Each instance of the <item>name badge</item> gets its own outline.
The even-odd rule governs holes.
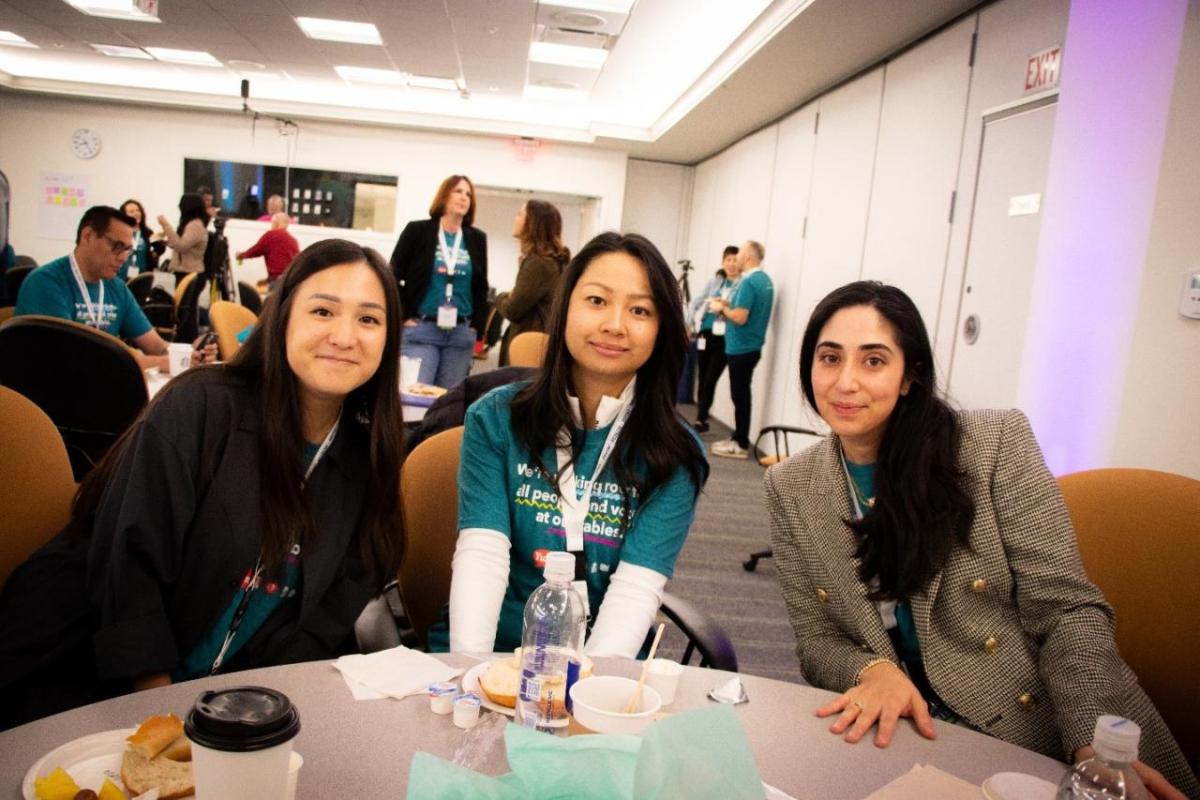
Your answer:
[[[702,334],[697,338],[696,345],[698,351],[706,351],[706,339]]]
[[[438,307],[437,320],[437,326],[443,330],[451,330],[456,327],[458,319],[458,311],[456,306],[452,304],[443,304]]]
[[[714,321],[712,328],[712,334],[716,336],[724,336],[726,332],[726,328],[727,324],[725,319],[721,318]]]

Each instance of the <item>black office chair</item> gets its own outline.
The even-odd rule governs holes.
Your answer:
[[[11,267],[4,273],[5,289],[6,296],[11,304],[15,306],[21,285],[31,271],[36,268],[36,264],[28,263],[33,260],[26,256],[18,256],[15,265]],[[24,258],[26,263],[21,263]]]
[[[198,337],[200,324],[200,299],[203,292],[209,290],[210,286],[208,279],[202,274],[197,274],[185,288],[178,304],[174,309],[175,313],[175,331],[174,342],[192,342]]]
[[[676,595],[665,593],[659,611],[685,635],[687,645],[679,663],[688,664],[697,651],[700,656],[699,667],[710,668],[736,672],[738,665],[735,649],[729,636],[719,623],[692,603]]]
[[[127,287],[139,305],[144,307],[154,286],[154,274],[151,272],[143,272],[127,281]]]
[[[144,376],[134,356],[117,338],[77,323],[44,316],[24,316],[11,319],[0,327],[0,384],[21,393],[36,404],[54,421],[66,445],[76,480],[81,480],[136,418],[148,400]]]
[[[157,287],[152,287],[144,301],[139,301],[142,309],[151,324],[163,339],[167,341],[174,341],[176,330],[175,309],[172,294],[164,289]]]
[[[238,291],[240,304],[257,315],[261,315],[262,309],[262,298],[256,287],[246,282],[238,281]]]
[[[792,426],[776,425],[762,428],[759,433],[752,449],[756,454],[761,453],[757,457],[760,464],[766,468],[787,459],[791,454],[789,436],[803,436],[822,437],[819,433],[811,429]],[[753,552],[743,564],[744,570],[753,572],[761,559],[774,557],[771,549]],[[767,453],[760,448],[760,444],[766,435],[771,435],[774,453]]]
[[[37,261],[32,257],[27,255],[16,255],[14,261],[14,267],[27,266],[35,269],[38,265]]]

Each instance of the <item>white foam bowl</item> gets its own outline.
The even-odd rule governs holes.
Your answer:
[[[637,734],[653,721],[662,706],[661,695],[649,685],[643,685],[640,708],[635,713],[623,713],[636,688],[637,680],[614,676],[594,676],[577,681],[571,688],[570,695],[573,705],[573,716],[579,724],[598,733]]]

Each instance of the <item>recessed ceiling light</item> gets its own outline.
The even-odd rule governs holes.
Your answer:
[[[239,59],[231,59],[225,62],[227,66],[236,70],[257,71],[266,69],[266,65],[258,62]]]
[[[530,46],[529,59],[533,62],[588,69],[598,69],[602,66],[608,55],[608,51],[600,48],[592,48],[544,42],[532,42]]]
[[[152,13],[148,13],[141,7],[148,6],[153,8],[155,4],[140,3],[135,0],[64,0],[70,5],[83,13],[93,16],[156,23],[160,22],[156,10]]]
[[[0,45],[5,45],[32,48],[37,48],[37,45],[30,42],[20,35],[10,31],[0,31]]]
[[[223,64],[208,52],[170,48],[146,47],[145,50],[158,60],[166,62],[190,65],[209,66],[219,67]]]
[[[623,14],[628,14],[636,0],[549,0],[550,5],[600,12]]]
[[[605,26],[606,22],[605,18],[597,14],[578,11],[560,11],[552,14],[551,18],[564,28],[576,29],[599,28]]]
[[[99,52],[107,56],[126,58],[149,60],[154,60],[151,55],[139,48],[127,46],[98,44],[90,45]]]
[[[526,86],[524,92],[524,97],[528,99],[558,102],[582,102],[587,100],[588,93],[581,90],[531,84]]]
[[[463,88],[456,80],[447,78],[412,74],[408,76],[408,84],[414,88],[433,89],[449,91],[458,91]]]
[[[296,22],[305,34],[310,38],[329,41],[376,45],[384,44],[375,24],[308,17],[297,17]]]
[[[362,83],[395,86],[404,86],[407,82],[407,74],[394,70],[344,66],[334,66],[335,70],[344,80],[355,83]]]

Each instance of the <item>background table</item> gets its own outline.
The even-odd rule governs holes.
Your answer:
[[[50,717],[0,734],[0,799],[20,798],[20,783],[27,769],[46,752],[77,737],[110,729],[132,727],[151,714],[172,712],[182,717],[201,690],[244,684],[266,685],[284,691],[299,707],[303,726],[295,745],[306,761],[299,777],[298,798],[404,798],[411,756],[420,749],[450,760],[467,733],[453,726],[450,717],[431,714],[427,697],[354,701],[339,673],[327,662],[313,662],[213,677],[129,695]],[[919,764],[930,764],[977,784],[1001,771],[1026,772],[1056,783],[1066,769],[1059,762],[964,728],[937,722],[938,740],[924,740],[907,724],[901,725],[889,749],[876,749],[869,738],[851,746],[827,731],[829,721],[816,718],[812,711],[833,694],[806,686],[743,675],[750,702],[736,707],[764,780],[801,800],[863,797]],[[671,712],[706,706],[706,692],[729,679],[730,673],[689,667],[684,674]],[[624,659],[597,659],[596,673],[636,676],[639,664]],[[477,769],[490,775],[508,772],[501,740]],[[441,656],[447,662],[467,669],[478,661],[467,655]]]

